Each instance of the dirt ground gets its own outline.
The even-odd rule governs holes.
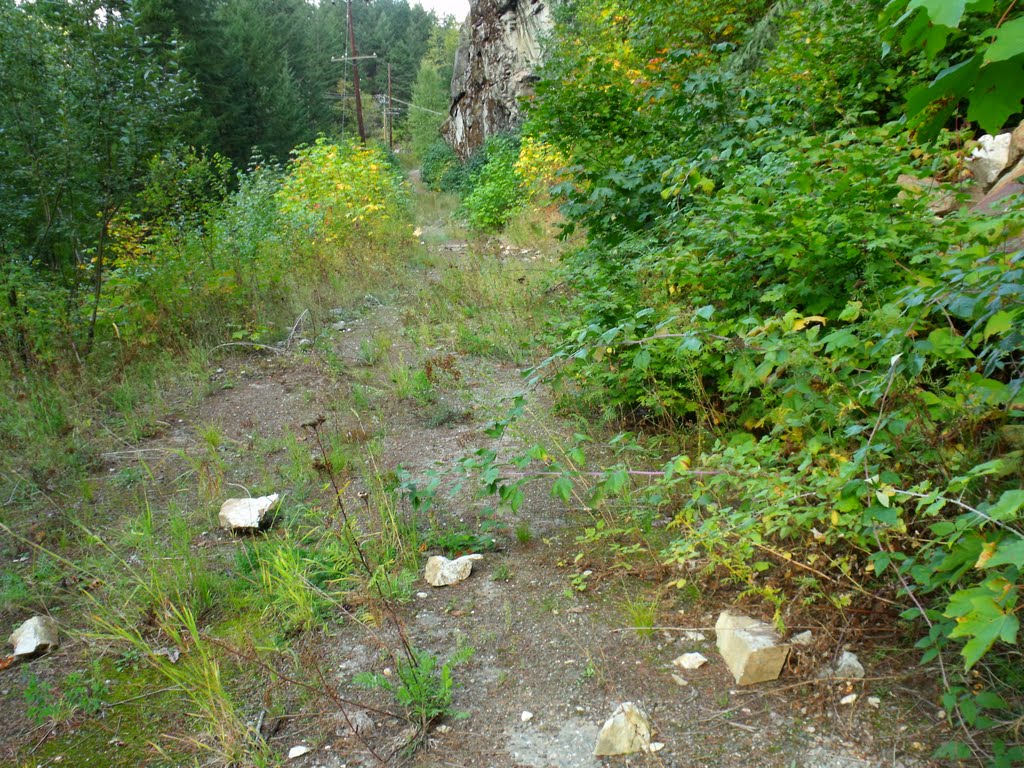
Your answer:
[[[335,768],[403,763],[426,768],[596,768],[600,766],[801,766],[815,768],[929,765],[928,755],[947,734],[933,679],[915,671],[915,656],[888,626],[889,613],[855,613],[843,624],[826,612],[804,611],[790,633],[812,629],[812,644],[795,649],[779,681],[738,688],[714,647],[717,612],[734,606],[729,590],[690,595],[663,586],[674,575],[654,563],[631,569],[577,539],[594,518],[588,510],[567,508],[541,484],[530,486],[522,509],[495,533],[497,549],[485,552],[467,581],[441,589],[417,581],[410,601],[395,608],[412,644],[445,658],[466,644],[476,652],[455,670],[454,716],[435,722],[417,751],[407,756],[399,749],[411,736],[389,695],[353,685],[358,672],[390,673],[391,657],[381,649],[398,647],[399,639],[387,615],[374,624],[341,617],[294,640],[294,669],[313,663],[337,699],[295,696],[296,710],[267,723],[259,700],[268,679],[254,676],[244,706],[284,765]],[[140,470],[140,456],[159,491],[150,496],[155,510],[168,510],[177,478],[190,469],[184,457],[212,424],[219,430],[226,464],[223,494],[261,485],[288,451],[267,452],[264,462],[231,461],[248,450],[292,436],[298,446],[317,452],[303,423],[321,414],[330,433],[380,441],[374,460],[381,475],[404,470],[423,483],[482,446],[510,450],[541,434],[570,437],[576,426],[553,411],[549,392],[533,392],[529,423],[499,443],[482,431],[505,412],[510,397],[524,388],[523,365],[441,346],[421,349],[408,338],[410,298],[400,292],[366,299],[333,315],[330,326],[299,328],[285,349],[235,353],[211,363],[206,396],[166,414],[161,433],[107,457],[102,482]],[[118,708],[110,707],[99,716],[110,739],[97,753],[76,740],[76,720],[55,728],[35,726],[25,715],[26,669],[17,665],[0,672],[0,763],[13,766],[169,764],[121,728]],[[636,701],[650,716],[660,751],[602,760],[592,755],[599,728],[619,703]],[[449,357],[458,377],[429,404],[383,396],[395,366]],[[447,237],[444,220],[420,221],[423,239],[443,266],[426,276],[428,286],[480,245]],[[59,651],[31,663],[41,679],[54,678],[99,650],[90,638],[74,635]],[[437,526],[477,525],[484,503],[465,490],[434,508]],[[863,681],[819,681],[816,672],[846,649],[857,652],[867,672]],[[212,528],[193,538],[192,548],[220,552],[229,570],[232,551],[245,545]],[[654,595],[658,600],[654,630],[638,632],[627,608],[632,598]],[[344,502],[357,512],[367,491],[364,475],[345,475]],[[682,671],[671,661],[688,651],[701,651],[710,661],[698,670]],[[539,254],[533,249],[505,248],[502,258],[527,268]],[[379,360],[367,365],[367,351],[381,337],[392,341]],[[356,410],[351,404],[354,390],[375,399],[375,406]],[[56,614],[61,625],[81,626],[75,616]],[[302,757],[284,758],[297,745],[310,748]],[[324,375],[328,362],[345,373]],[[517,524],[530,536],[512,534]],[[740,606],[757,613],[756,602]]]

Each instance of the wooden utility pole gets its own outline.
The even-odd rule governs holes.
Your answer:
[[[349,31],[350,57],[352,58],[353,76],[353,87],[356,106],[356,111],[358,131],[361,142],[365,144],[366,138],[363,119],[359,82],[358,65],[356,59],[358,55],[356,47],[352,11],[352,0],[348,0],[347,7],[347,14]]]
[[[387,138],[389,149],[393,149],[393,124],[392,101],[392,65],[388,62],[387,69],[387,75],[388,79],[387,88],[387,102],[386,106],[387,112]]]

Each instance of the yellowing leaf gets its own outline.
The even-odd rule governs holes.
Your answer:
[[[795,321],[792,330],[795,331],[800,331],[804,329],[809,325],[814,324],[819,324],[823,326],[826,324],[828,318],[818,315],[801,318]]]
[[[997,546],[997,542],[988,542],[982,546],[982,550],[973,568],[980,569],[984,568],[986,563],[990,560],[995,552]]]

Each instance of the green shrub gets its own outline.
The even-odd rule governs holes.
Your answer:
[[[429,188],[436,191],[451,192],[458,191],[463,182],[463,168],[455,151],[443,140],[437,138],[424,153],[421,165],[421,177],[424,184]]]
[[[462,208],[471,226],[476,229],[486,231],[501,229],[515,213],[526,205],[527,196],[515,167],[519,154],[519,142],[517,137],[507,136],[495,136],[488,139],[475,166],[472,160],[466,169],[470,176],[471,186],[463,201]]]
[[[370,689],[383,689],[393,694],[398,704],[407,710],[413,721],[423,729],[437,718],[452,714],[451,706],[454,689],[456,684],[452,674],[454,667],[468,660],[474,654],[474,648],[463,644],[443,664],[430,652],[415,648],[409,648],[409,657],[398,658],[394,677],[371,673],[361,673],[353,679],[357,684]]]

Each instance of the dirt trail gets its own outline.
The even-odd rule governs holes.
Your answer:
[[[816,628],[823,642],[803,654],[779,683],[738,690],[714,649],[714,614],[669,597],[662,601],[653,636],[641,638],[632,627],[627,601],[658,586],[607,569],[595,574],[583,592],[570,587],[577,536],[593,520],[583,512],[570,512],[539,487],[531,489],[520,516],[534,537],[521,544],[508,529],[498,535],[500,551],[487,553],[468,581],[438,590],[419,582],[415,599],[401,610],[413,643],[444,658],[464,642],[477,650],[455,673],[459,685],[453,707],[469,717],[446,720],[433,730],[412,764],[425,767],[474,766],[549,768],[595,768],[602,765],[706,766],[810,766],[841,768],[870,765],[920,765],[923,745],[938,710],[919,709],[914,701],[885,695],[886,684],[796,685],[838,638],[827,628]],[[465,373],[460,392],[468,416],[452,424],[430,426],[409,402],[391,403],[377,425],[386,436],[380,462],[386,470],[401,466],[422,479],[428,469],[444,469],[476,447],[493,444],[482,431],[523,383],[518,366],[454,352],[457,368]],[[667,745],[658,753],[601,761],[591,755],[600,726],[619,702],[639,701],[654,719],[655,739]],[[399,336],[404,300],[399,296],[393,305],[379,307],[336,341],[337,352],[348,361],[376,334]],[[470,268],[473,246],[446,238],[443,221],[420,221],[421,231],[445,269]],[[354,637],[338,643],[330,654],[344,686],[351,671],[380,662],[373,639]],[[310,766],[375,765],[358,739],[346,738],[305,758]],[[573,427],[554,416],[543,392],[532,395],[533,421],[568,440]],[[683,687],[673,677],[672,660],[682,652],[702,650],[712,661],[699,671],[686,673]],[[474,521],[474,503],[465,493],[439,514],[442,524]],[[369,741],[387,743],[397,725],[378,722]],[[855,705],[838,705],[839,698],[854,690],[862,694]],[[396,345],[389,354],[415,360],[415,350]],[[863,702],[874,689],[883,696],[878,710]],[[535,255],[528,251],[509,257],[529,260]]]
[[[779,682],[738,690],[714,648],[715,609],[660,588],[667,575],[653,566],[629,574],[612,561],[595,560],[590,576],[572,582],[578,535],[593,520],[586,511],[568,510],[540,485],[531,488],[520,513],[497,532],[498,550],[486,553],[467,582],[435,590],[420,580],[398,612],[413,644],[444,658],[466,643],[476,652],[454,672],[458,684],[452,708],[467,715],[437,722],[410,764],[427,767],[596,768],[603,765],[700,766],[797,766],[839,768],[924,765],[938,721],[937,707],[902,691],[885,662],[865,659],[869,680],[844,684],[804,682],[843,642],[838,628],[814,627],[818,643],[796,656]],[[447,337],[424,343],[411,338],[421,304],[409,292],[369,296],[333,314],[330,326],[304,327],[281,354],[235,358],[210,371],[210,393],[197,404],[167,415],[165,432],[140,446],[161,457],[147,467],[168,489],[187,467],[179,451],[195,445],[202,430],[213,424],[223,438],[216,449],[229,467],[223,478],[224,491],[261,484],[270,472],[280,479],[290,451],[314,451],[302,422],[322,414],[332,435],[348,435],[351,446],[374,444],[374,460],[379,476],[405,470],[422,483],[481,446],[501,447],[482,432],[523,386],[523,365],[463,351]],[[265,733],[274,752],[284,756],[292,746],[307,745],[313,750],[287,763],[302,768],[371,766],[409,735],[404,722],[352,707],[348,721],[318,703],[316,716],[283,718]],[[296,640],[300,660],[316,660],[326,680],[346,697],[382,709],[395,706],[388,696],[352,685],[356,672],[385,671],[389,662],[380,647],[398,644],[392,629],[345,620]],[[419,290],[442,284],[450,270],[474,269],[481,255],[501,260],[511,272],[529,269],[544,257],[531,250],[452,238],[441,214],[418,223],[429,255]],[[591,755],[599,728],[618,703],[640,702],[652,718],[660,752],[601,761]],[[572,436],[573,425],[552,413],[547,392],[531,396],[531,414],[517,439],[522,444],[534,434]],[[440,501],[432,513],[439,528],[477,524],[483,503],[467,492]],[[628,608],[631,600],[660,593],[654,631],[642,638],[634,628]],[[430,402],[417,400],[409,376],[423,370],[426,360],[446,369]],[[357,511],[368,488],[365,474],[343,473],[346,505]],[[702,651],[711,661],[699,670],[680,673],[671,660],[686,651]],[[191,546],[234,549],[243,546],[212,530],[196,538]],[[125,473],[133,457],[112,458],[106,474]],[[114,755],[80,761],[82,765],[123,764]],[[262,446],[262,461],[233,461]],[[9,671],[0,683],[6,694],[18,687]],[[254,716],[264,682],[252,682]],[[859,694],[854,704],[838,703],[848,693]],[[870,694],[881,698],[877,709],[866,702]],[[325,378],[325,364],[343,373]]]

